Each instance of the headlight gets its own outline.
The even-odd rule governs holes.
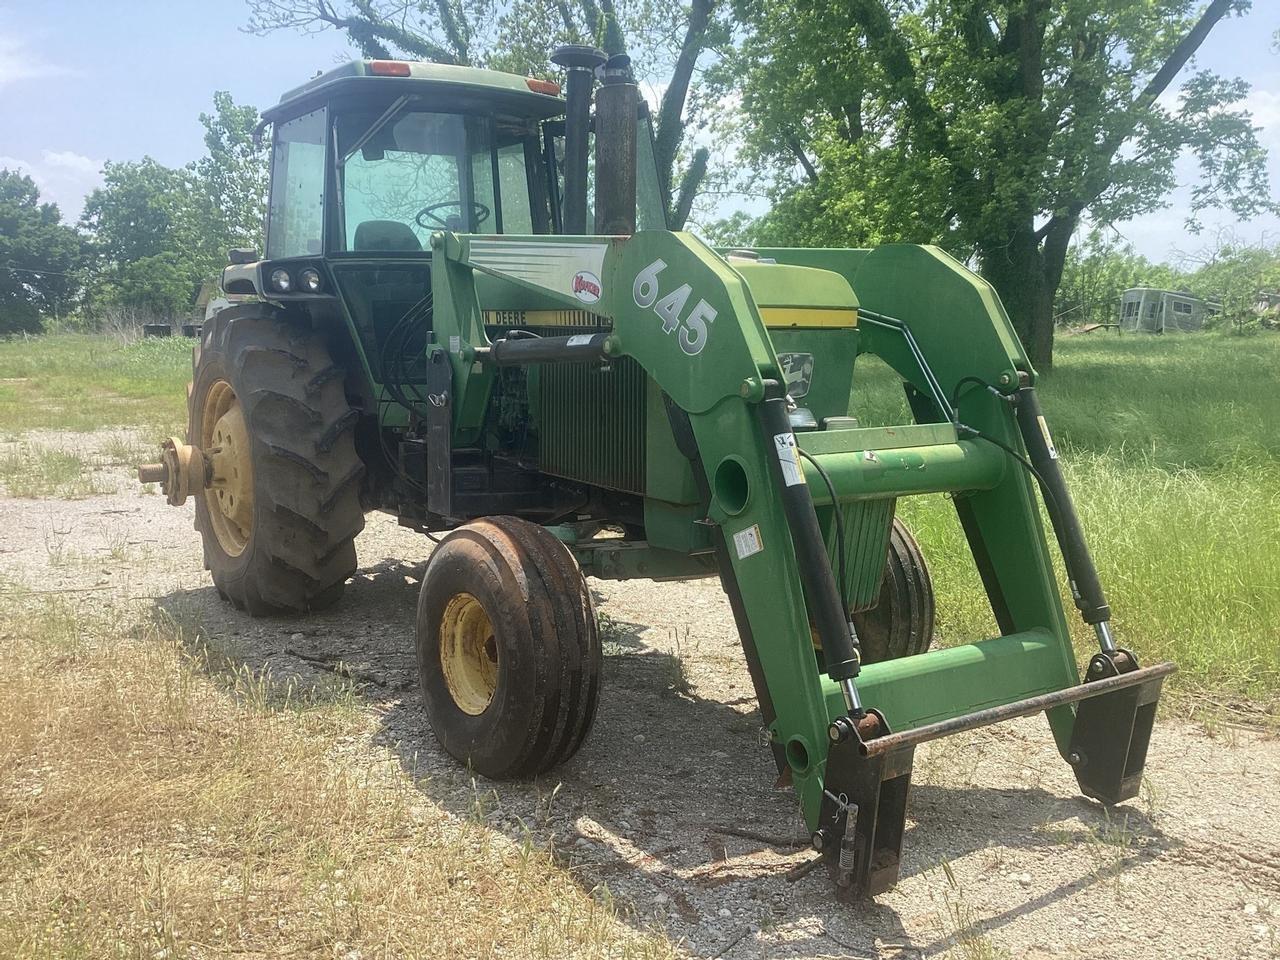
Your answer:
[[[281,293],[286,293],[290,291],[292,287],[292,280],[288,272],[283,269],[275,269],[270,276],[270,283],[273,289]]]
[[[320,275],[316,270],[308,268],[303,270],[299,276],[299,284],[302,290],[311,293],[317,293],[321,290],[322,283]]]

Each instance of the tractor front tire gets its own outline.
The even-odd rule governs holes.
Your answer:
[[[206,323],[193,356],[193,382],[190,389],[188,442],[203,450],[211,465],[211,484],[196,495],[196,526],[202,535],[205,563],[221,596],[255,616],[297,614],[321,609],[337,601],[356,566],[355,537],[363,529],[364,518],[358,495],[363,466],[354,448],[353,429],[358,416],[346,400],[343,370],[333,362],[324,337],[264,302],[225,308]]]
[[[572,757],[588,734],[598,703],[602,657],[592,604],[584,578],[569,550],[543,527],[520,519],[500,516],[473,521],[451,532],[433,551],[423,579],[417,612],[416,637],[421,688],[429,721],[440,743],[449,754],[491,780],[533,777]]]
[[[931,579],[922,552],[906,525],[895,517],[891,530],[887,561],[876,606],[851,615],[861,646],[862,662],[869,664],[924,653],[932,643],[935,615],[935,601]]]

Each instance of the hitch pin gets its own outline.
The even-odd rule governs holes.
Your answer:
[[[1102,621],[1093,625],[1102,651],[1107,654],[1113,654],[1117,652],[1117,647],[1111,630],[1109,621]]]

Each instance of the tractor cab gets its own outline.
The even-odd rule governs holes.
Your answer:
[[[285,93],[278,104],[264,112],[262,126],[272,126],[271,175],[265,255],[235,250],[221,280],[228,295],[259,295],[308,314],[315,324],[356,334],[334,349],[371,376],[353,387],[371,412],[381,405],[404,411],[396,396],[422,383],[424,350],[431,337],[431,236],[437,233],[524,236],[591,232],[631,233],[636,229],[666,229],[666,209],[655,163],[649,112],[629,78],[629,63],[624,56],[608,61],[592,48],[567,47],[558,61],[569,71],[567,101],[555,82],[466,67],[417,62],[355,61],[330,70]],[[513,307],[536,306],[505,282],[490,280],[485,285],[486,320],[523,326]],[[624,171],[621,191],[614,175],[596,205],[595,171]],[[589,165],[588,156],[599,129],[607,129],[608,154]],[[597,70],[606,80],[592,117],[591,92]],[[611,79],[618,95],[606,96]]]
[[[428,252],[430,234],[438,230],[482,234],[543,234],[564,232],[566,102],[553,82],[458,66],[390,61],[358,61],[333,69],[286,93],[262,118],[273,126],[270,199],[266,256],[270,260],[312,257],[363,258],[410,257]],[[665,213],[655,165],[647,109],[636,102],[637,214],[640,228],[665,228]],[[591,183],[585,184],[589,205],[595,200]]]

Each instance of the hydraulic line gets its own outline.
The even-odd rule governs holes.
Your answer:
[[[809,608],[822,645],[828,674],[841,687],[850,715],[861,716],[865,714],[854,681],[860,670],[860,657],[831,564],[809,489],[803,478],[783,386],[775,380],[765,380],[765,400],[760,404],[760,415],[767,448],[772,452],[773,474],[778,486]]]
[[[903,336],[938,409],[955,428],[959,437],[981,439],[1002,449],[1034,477],[1042,493],[1066,568],[1075,604],[1083,619],[1094,628],[1100,647],[1104,653],[1111,654],[1118,650],[1110,626],[1110,611],[1067,486],[1035,390],[1025,381],[1011,398],[978,377],[966,376],[956,384],[951,397],[946,396],[923,354],[909,327],[904,321],[861,308],[858,315],[872,324],[896,330]],[[1024,457],[1009,445],[961,422],[956,409],[962,389],[971,384],[984,389],[1001,399],[1008,399],[1014,404],[1018,425],[1028,456]]]

